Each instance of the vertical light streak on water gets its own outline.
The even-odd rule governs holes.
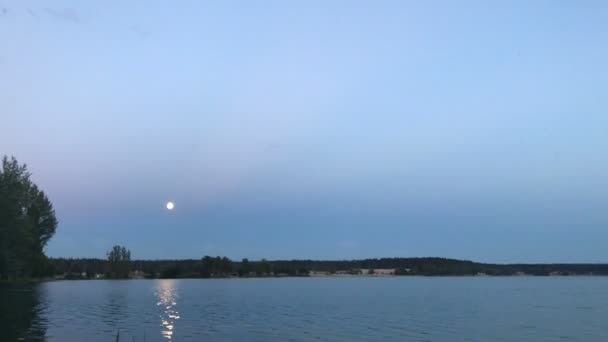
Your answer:
[[[173,280],[158,280],[156,288],[157,305],[160,309],[161,333],[164,338],[171,340],[174,336],[176,322],[180,317],[177,308],[177,303],[179,296],[177,290],[176,282]]]

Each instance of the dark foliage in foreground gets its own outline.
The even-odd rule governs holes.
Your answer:
[[[206,256],[202,259],[174,260],[130,260],[129,267],[131,271],[138,271],[139,276],[151,278],[203,278],[226,277],[309,276],[309,271],[333,273],[358,274],[360,269],[395,269],[397,275],[449,276],[454,275],[491,275],[502,276],[526,274],[531,275],[608,275],[608,264],[490,264],[461,260],[431,257],[421,258],[389,258],[333,261],[313,260],[300,260],[250,261],[246,259],[236,262],[224,257],[214,257]],[[107,260],[95,259],[50,259],[56,275],[65,275],[77,278],[84,277],[93,277],[97,274],[105,274],[108,270]]]
[[[38,188],[30,179],[30,175],[25,164],[19,164],[15,158],[9,158],[5,156],[2,160],[0,168],[0,280],[7,280],[25,279],[35,277],[43,277],[49,275],[48,261],[43,252],[44,247],[54,234],[57,226],[57,220],[51,203],[43,191]]]

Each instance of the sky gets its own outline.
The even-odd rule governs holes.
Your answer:
[[[270,1],[0,1],[0,154],[12,155],[29,166],[33,179],[52,200],[60,223],[45,252],[52,257],[103,257],[113,244],[127,245],[135,258],[199,258],[205,255],[224,255],[234,259],[342,259],[376,257],[441,256],[489,262],[608,262],[608,95],[608,4],[604,1]],[[175,210],[166,210],[166,201],[174,201]]]

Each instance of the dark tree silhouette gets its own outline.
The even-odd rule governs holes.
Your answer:
[[[123,246],[115,245],[112,250],[107,253],[109,270],[108,275],[111,278],[115,278],[120,279],[129,277],[131,262],[131,252],[127,248]]]
[[[250,276],[248,275],[252,272],[252,268],[250,263],[248,259],[247,258],[243,258],[241,262],[240,267],[238,272],[239,276]]]
[[[51,202],[41,190],[30,179],[30,175],[25,164],[21,164],[13,157],[9,158],[5,156],[2,160],[2,166],[0,170],[0,279],[12,279],[47,276],[50,272],[47,259],[43,252],[45,246],[55,233],[58,222]]]

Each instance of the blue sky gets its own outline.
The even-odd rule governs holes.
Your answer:
[[[0,1],[0,153],[13,155],[30,166],[35,181],[47,192],[54,204],[61,224],[46,251],[51,256],[102,257],[113,244],[126,244],[137,258],[197,258],[207,254],[243,258],[321,258],[336,259],[391,256],[445,256],[495,262],[608,262],[608,157],[608,96],[608,5],[601,1],[207,1],[176,2],[156,1],[5,1]],[[163,209],[167,200],[175,201],[175,211]]]

